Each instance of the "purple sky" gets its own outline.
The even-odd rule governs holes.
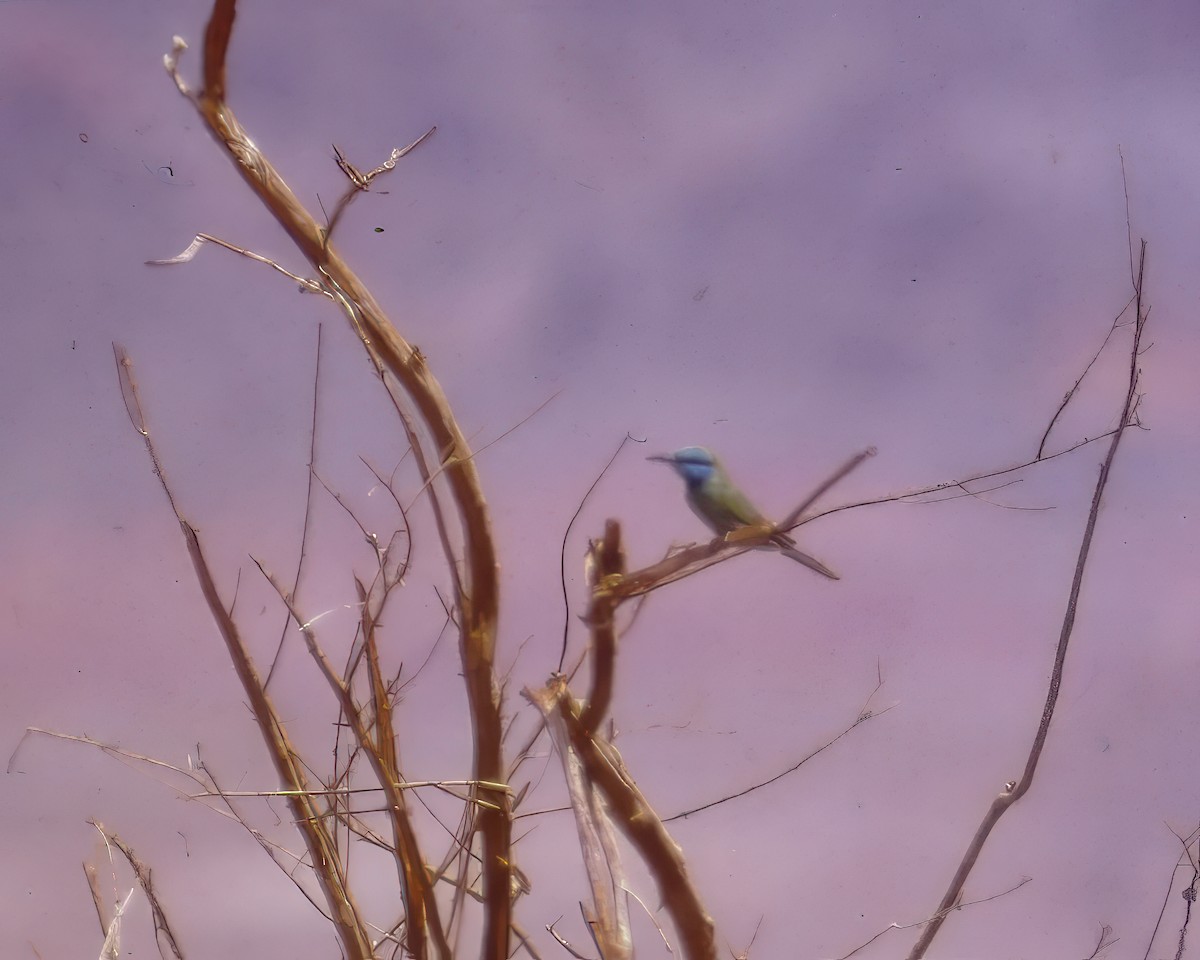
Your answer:
[[[239,117],[306,204],[331,203],[343,187],[329,144],[367,168],[436,123],[439,131],[343,219],[336,242],[404,333],[424,351],[476,445],[489,443],[558,391],[545,410],[478,457],[504,565],[501,665],[517,658],[507,708],[556,666],[563,619],[557,567],[561,535],[580,498],[626,431],[639,438],[595,491],[568,546],[574,615],[582,609],[581,553],[609,515],[622,519],[632,565],[703,534],[671,473],[642,457],[696,442],[714,447],[767,513],[782,515],[844,458],[870,444],[880,451],[828,500],[860,500],[1000,468],[1032,457],[1047,421],[1131,293],[1120,147],[1125,157],[1133,235],[1150,241],[1143,430],[1127,436],[1104,504],[1057,716],[1034,790],[1002,820],[966,889],[971,900],[1023,888],[951,917],[932,957],[1086,957],[1104,923],[1121,939],[1105,957],[1142,957],[1185,835],[1200,819],[1195,501],[1200,216],[1200,9],[1194,3],[520,4],[305,3],[245,3],[230,58],[230,97]],[[372,521],[388,516],[358,456],[391,470],[405,448],[352,333],[331,306],[263,267],[211,248],[186,267],[150,269],[204,230],[305,272],[303,261],[246,189],[159,65],[176,32],[193,43],[182,72],[195,83],[206,3],[0,3],[0,185],[8,325],[0,363],[0,651],[0,742],[10,754],[29,725],[88,735],[183,766],[198,744],[230,790],[276,787],[166,503],[123,408],[111,358],[114,339],[132,353],[151,425],[183,511],[200,529],[228,598],[242,572],[238,611],[257,656],[270,658],[282,618],[249,556],[290,577],[303,513],[316,328],[325,323],[317,469]],[[740,952],[762,917],[752,956],[840,957],[888,925],[928,917],[993,795],[1019,773],[1037,721],[1101,449],[1093,444],[983,498],[845,511],[801,530],[803,544],[844,576],[833,584],[768,554],[747,555],[654,596],[622,644],[614,716],[627,765],[663,815],[773,776],[851,722],[882,671],[875,707],[896,706],[775,786],[672,826],[724,939]],[[93,816],[126,838],[149,863],[189,956],[335,957],[332,932],[240,828],[88,747],[42,739],[25,743],[0,788],[0,941],[5,957],[95,957],[101,941],[79,863],[94,852]],[[407,774],[414,780],[468,775],[463,706],[453,646],[442,645],[399,709]],[[583,944],[576,900],[586,895],[569,816],[522,819],[519,861],[535,885],[518,916],[534,932],[562,915],[565,935]],[[340,651],[351,627],[352,571],[370,569],[362,539],[323,497],[303,601]],[[394,659],[415,668],[431,646],[448,581],[421,516],[416,569],[394,614]],[[319,763],[333,706],[291,634],[276,698]],[[1126,364],[1122,333],[1051,440],[1054,450],[1114,426]],[[530,810],[559,803],[559,767],[540,744]],[[148,908],[135,897],[126,945],[150,957]],[[1175,887],[1154,956],[1170,954],[1183,903]],[[916,933],[894,932],[858,956],[902,956]],[[261,802],[244,808],[277,839],[299,846]],[[657,895],[635,870],[636,891],[653,909]],[[385,921],[389,898],[367,897]]]

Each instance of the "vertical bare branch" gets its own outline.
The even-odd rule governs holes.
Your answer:
[[[236,10],[235,0],[216,0],[207,29],[203,57],[205,89],[192,95],[176,70],[175,56],[167,56],[167,65],[179,89],[191,99],[217,141],[229,154],[240,174],[316,269],[328,287],[350,312],[365,348],[401,385],[430,436],[431,457],[416,456],[427,484],[435,475],[428,462],[436,462],[444,475],[461,524],[465,574],[456,598],[460,613],[460,649],[473,729],[475,791],[482,794],[477,823],[483,840],[483,880],[486,914],[482,955],[489,960],[506,960],[511,924],[511,813],[502,783],[504,775],[499,691],[493,674],[499,600],[497,559],[481,485],[466,438],[455,420],[441,386],[426,365],[424,357],[401,337],[365,286],[329,243],[326,233],[309,214],[238,121],[226,101],[225,62]],[[458,558],[447,549],[447,562],[453,567]]]
[[[589,557],[594,565],[592,575],[592,597],[587,618],[593,641],[593,679],[591,695],[581,717],[581,722],[587,735],[592,736],[607,713],[612,695],[616,651],[615,610],[620,601],[611,588],[619,583],[625,572],[625,563],[619,522],[610,518],[606,523],[604,539],[592,548]]]
[[[595,478],[580,501],[564,531],[560,551],[560,587],[562,596],[564,620],[561,652],[557,670],[563,672],[566,659],[569,628],[571,621],[571,614],[567,588],[566,557],[567,544],[572,530],[584,507],[599,483],[627,443],[634,439],[626,433],[603,468]]]
[[[221,599],[196,531],[180,513],[166,479],[145,420],[132,370],[132,362],[122,349],[114,345],[120,381],[132,423],[142,437],[156,473],[180,525],[202,593],[224,641],[278,775],[289,792],[287,799],[310,856],[314,872],[324,895],[346,955],[351,960],[369,960],[373,955],[371,944],[351,893],[333,840],[324,828],[321,813],[309,793],[303,766],[269,697],[232,618]]]
[[[315,471],[317,444],[319,400],[319,390],[321,378],[321,361],[323,330],[323,324],[319,323],[317,333],[310,433],[310,442],[304,517],[302,522],[298,556],[293,582],[298,590],[304,570],[305,560],[307,556],[310,522],[311,520],[316,476]],[[289,631],[290,617],[285,615],[275,653],[263,685],[269,690],[273,675],[280,661],[285,641]]]
[[[590,779],[598,785],[617,817],[617,821],[645,861],[657,883],[659,895],[678,932],[685,960],[716,960],[716,950],[713,923],[688,875],[682,852],[626,771],[614,747],[587,736],[567,697],[559,702],[559,710],[566,724],[572,743]]]
[[[565,688],[552,687],[538,691],[526,691],[527,698],[541,711],[561,761],[572,809],[574,813],[581,852],[592,893],[595,916],[589,923],[602,960],[631,960],[633,949],[623,871],[612,820],[606,803],[584,771],[579,756],[571,745],[569,733],[557,705],[557,698]]]
[[[357,746],[364,752],[383,791],[394,838],[400,879],[407,912],[407,945],[414,956],[421,960],[427,955],[425,938],[427,929],[431,934],[441,960],[450,960],[450,951],[438,915],[436,903],[408,812],[407,805],[399,780],[393,743],[382,746],[374,742],[347,683],[335,671],[318,642],[310,620],[303,618],[289,595],[266,569],[258,564],[260,570],[275,590],[299,627],[313,659],[337,698],[345,721],[354,735]],[[395,741],[390,724],[390,704],[384,691],[385,712],[388,736]]]
[[[407,947],[414,957],[424,957],[426,953],[424,938],[427,927],[433,933],[439,957],[449,960],[450,950],[439,915],[438,907],[408,811],[404,791],[395,787],[401,780],[392,715],[392,701],[380,665],[376,631],[377,624],[366,589],[356,581],[362,609],[361,624],[366,653],[374,714],[375,742],[369,751],[383,781],[392,786],[385,791],[391,805],[398,864],[403,874],[407,923]]]
[[[1136,317],[1131,347],[1127,388],[1119,424],[1111,437],[1107,454],[1100,469],[1078,554],[1057,647],[1045,705],[1023,772],[1019,780],[1006,784],[1004,789],[993,801],[971,841],[948,888],[933,917],[908,955],[910,960],[922,957],[961,896],[964,885],[990,833],[1002,815],[1030,789],[1049,732],[1062,682],[1068,649],[1074,626],[1085,571],[1104,493],[1115,457],[1126,428],[1135,422],[1138,398],[1140,346],[1147,316],[1143,302],[1146,244],[1144,240],[1141,245],[1139,264],[1134,286]]]
[[[154,922],[156,943],[161,956],[165,959],[168,953],[177,960],[182,960],[183,954],[153,885],[151,871],[134,853],[132,849],[117,835],[108,831],[98,822],[92,821],[93,826],[100,832],[106,843],[116,847],[129,864],[140,887],[145,895],[150,905]],[[120,907],[114,921],[119,919]],[[118,956],[118,952],[114,950],[113,957]]]
[[[599,788],[616,821],[645,862],[656,882],[660,898],[678,931],[686,960],[716,960],[714,925],[688,875],[682,852],[627,772],[615,747],[586,733],[564,678],[556,676],[545,690],[527,691],[526,696],[545,710],[553,710],[558,713],[569,737],[570,746],[577,757],[590,784]]]

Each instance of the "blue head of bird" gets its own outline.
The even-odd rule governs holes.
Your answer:
[[[671,454],[649,456],[648,460],[670,464],[684,480],[690,490],[702,485],[721,470],[720,466],[714,454],[703,446],[688,446],[680,449]]]

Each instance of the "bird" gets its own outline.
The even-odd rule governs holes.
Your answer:
[[[733,482],[719,460],[708,448],[689,445],[670,454],[649,456],[647,460],[669,464],[685,480],[687,504],[699,518],[720,537],[743,528],[761,527],[765,530],[773,526]],[[839,580],[839,575],[813,557],[797,549],[795,539],[783,532],[778,532],[770,537],[771,546],[793,560],[830,579]]]

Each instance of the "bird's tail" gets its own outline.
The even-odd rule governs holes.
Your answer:
[[[795,546],[788,544],[780,547],[782,553],[791,559],[832,580],[840,580],[840,576],[815,558],[799,550]]]

